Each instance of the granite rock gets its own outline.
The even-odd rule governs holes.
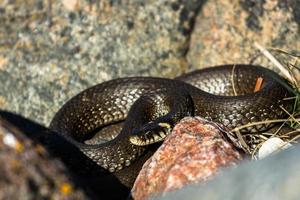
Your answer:
[[[185,55],[188,48],[189,33],[191,32],[194,19],[203,2],[202,0],[191,0],[187,1],[175,0],[170,1],[164,0],[135,1],[103,0],[92,1],[84,0],[71,0],[53,1],[33,0],[25,1],[18,0],[14,1],[0,1],[0,108],[15,112],[46,125],[65,101],[80,91],[92,85],[114,78],[123,76],[148,75],[172,77],[181,73],[186,67]]]
[[[132,197],[137,200],[148,199],[153,196],[180,188],[188,184],[198,182],[204,182],[213,178],[216,174],[220,173],[221,168],[234,166],[242,160],[242,156],[227,138],[225,132],[222,131],[222,127],[216,124],[200,118],[187,117],[180,121],[180,123],[176,125],[172,132],[149,160],[145,163],[136,180],[132,190]]]
[[[33,121],[16,114],[9,112],[0,110],[0,118],[5,119],[5,121],[9,122],[10,126],[17,127],[20,132],[20,137],[25,138],[30,143],[37,144],[38,148],[43,147],[46,156],[37,158],[28,164],[29,165],[41,162],[42,164],[46,160],[57,160],[59,164],[63,165],[63,169],[65,169],[65,175],[69,177],[72,182],[71,184],[83,191],[90,200],[97,199],[105,199],[118,200],[127,198],[136,176],[142,165],[150,155],[147,154],[142,157],[136,162],[128,167],[123,171],[119,173],[111,173],[107,170],[99,166],[79,150],[78,147],[71,143],[64,137],[62,135],[52,131],[41,125]],[[27,151],[27,146],[21,149],[26,153]],[[59,173],[57,174],[53,174],[53,179],[60,175]],[[1,162],[5,162],[5,157],[1,158]],[[8,153],[4,152],[2,153],[5,155]],[[125,176],[121,173],[124,172]]]
[[[225,0],[223,1],[207,1],[196,19],[194,30],[191,36],[190,47],[187,57],[190,69],[203,68],[209,66],[224,64],[241,63],[248,63],[259,64],[268,67],[273,68],[274,66],[258,49],[254,44],[255,42],[269,50],[284,65],[288,62],[295,64],[295,59],[272,49],[280,49],[295,55],[299,55],[300,43],[300,2],[296,0],[289,0],[285,1],[275,0],[243,0],[235,1]]]
[[[184,188],[167,194],[163,197],[157,197],[152,199],[163,200],[181,199],[198,200],[204,200],[208,199],[213,200],[238,200],[242,199],[247,200],[259,200],[263,199],[278,200],[284,199],[287,200],[293,200],[300,199],[299,185],[300,183],[300,175],[299,170],[300,164],[299,155],[300,147],[299,145],[259,161],[255,162],[246,162],[233,169],[226,170],[222,176],[217,177],[213,180],[206,183],[206,185],[196,184],[190,185]]]
[[[82,191],[73,184],[69,173],[62,163],[58,160],[50,157],[46,150],[42,146],[35,143],[24,135],[17,129],[13,126],[0,118],[0,158],[1,162],[0,169],[0,173],[1,177],[0,182],[0,199],[79,199],[88,199],[84,192]]]

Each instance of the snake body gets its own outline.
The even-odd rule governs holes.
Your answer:
[[[183,117],[189,115],[197,115],[223,124],[230,129],[253,122],[269,119],[282,118],[286,115],[281,106],[288,110],[292,109],[292,101],[283,99],[294,95],[287,88],[287,81],[274,72],[260,66],[244,65],[226,65],[195,71],[174,79],[147,77],[132,77],[116,79],[99,84],[83,91],[71,99],[57,112],[50,125],[51,129],[64,136],[97,164],[111,172],[121,171],[143,155],[147,149],[149,144],[162,140],[171,130],[174,125]],[[261,125],[247,128],[243,132],[262,131],[268,129],[270,125]],[[258,77],[263,78],[263,84],[259,91],[253,92]]]

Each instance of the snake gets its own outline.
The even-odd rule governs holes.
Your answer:
[[[112,173],[128,172],[127,168],[139,160],[146,153],[148,148],[155,143],[163,141],[171,132],[174,126],[183,118],[187,116],[198,116],[222,124],[231,130],[237,127],[259,121],[285,118],[288,114],[284,111],[291,111],[293,107],[293,102],[290,97],[294,96],[288,81],[273,71],[261,66],[246,64],[236,64],[232,65],[221,65],[193,71],[173,79],[154,77],[127,77],[110,80],[91,87],[79,93],[64,104],[55,115],[49,125],[52,130],[62,135],[95,163]],[[262,124],[241,129],[241,133],[249,133],[264,131],[271,127],[271,124]],[[254,91],[258,78],[263,81],[258,91]]]

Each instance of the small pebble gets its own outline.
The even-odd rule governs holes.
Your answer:
[[[265,141],[260,148],[258,152],[258,159],[260,160],[270,155],[286,149],[292,146],[290,143],[286,142],[285,142],[281,139],[277,137],[273,137]]]

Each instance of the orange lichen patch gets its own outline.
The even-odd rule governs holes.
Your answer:
[[[69,195],[72,191],[73,190],[72,186],[68,183],[63,183],[60,187],[60,192],[65,195]]]
[[[0,96],[0,107],[4,106],[6,103],[6,101],[4,97],[2,96]],[[0,65],[0,69],[1,71],[1,67]]]
[[[0,70],[4,70],[5,66],[8,62],[8,59],[4,57],[0,56]],[[0,104],[1,106],[1,101]]]
[[[256,92],[260,90],[262,86],[263,80],[263,78],[262,77],[258,77],[256,81],[255,88],[254,87],[254,92]]]
[[[16,151],[20,153],[24,151],[24,145],[20,142],[17,141],[15,147]]]
[[[40,145],[36,145],[35,148],[36,152],[41,155],[44,155],[46,151],[44,147]]]

